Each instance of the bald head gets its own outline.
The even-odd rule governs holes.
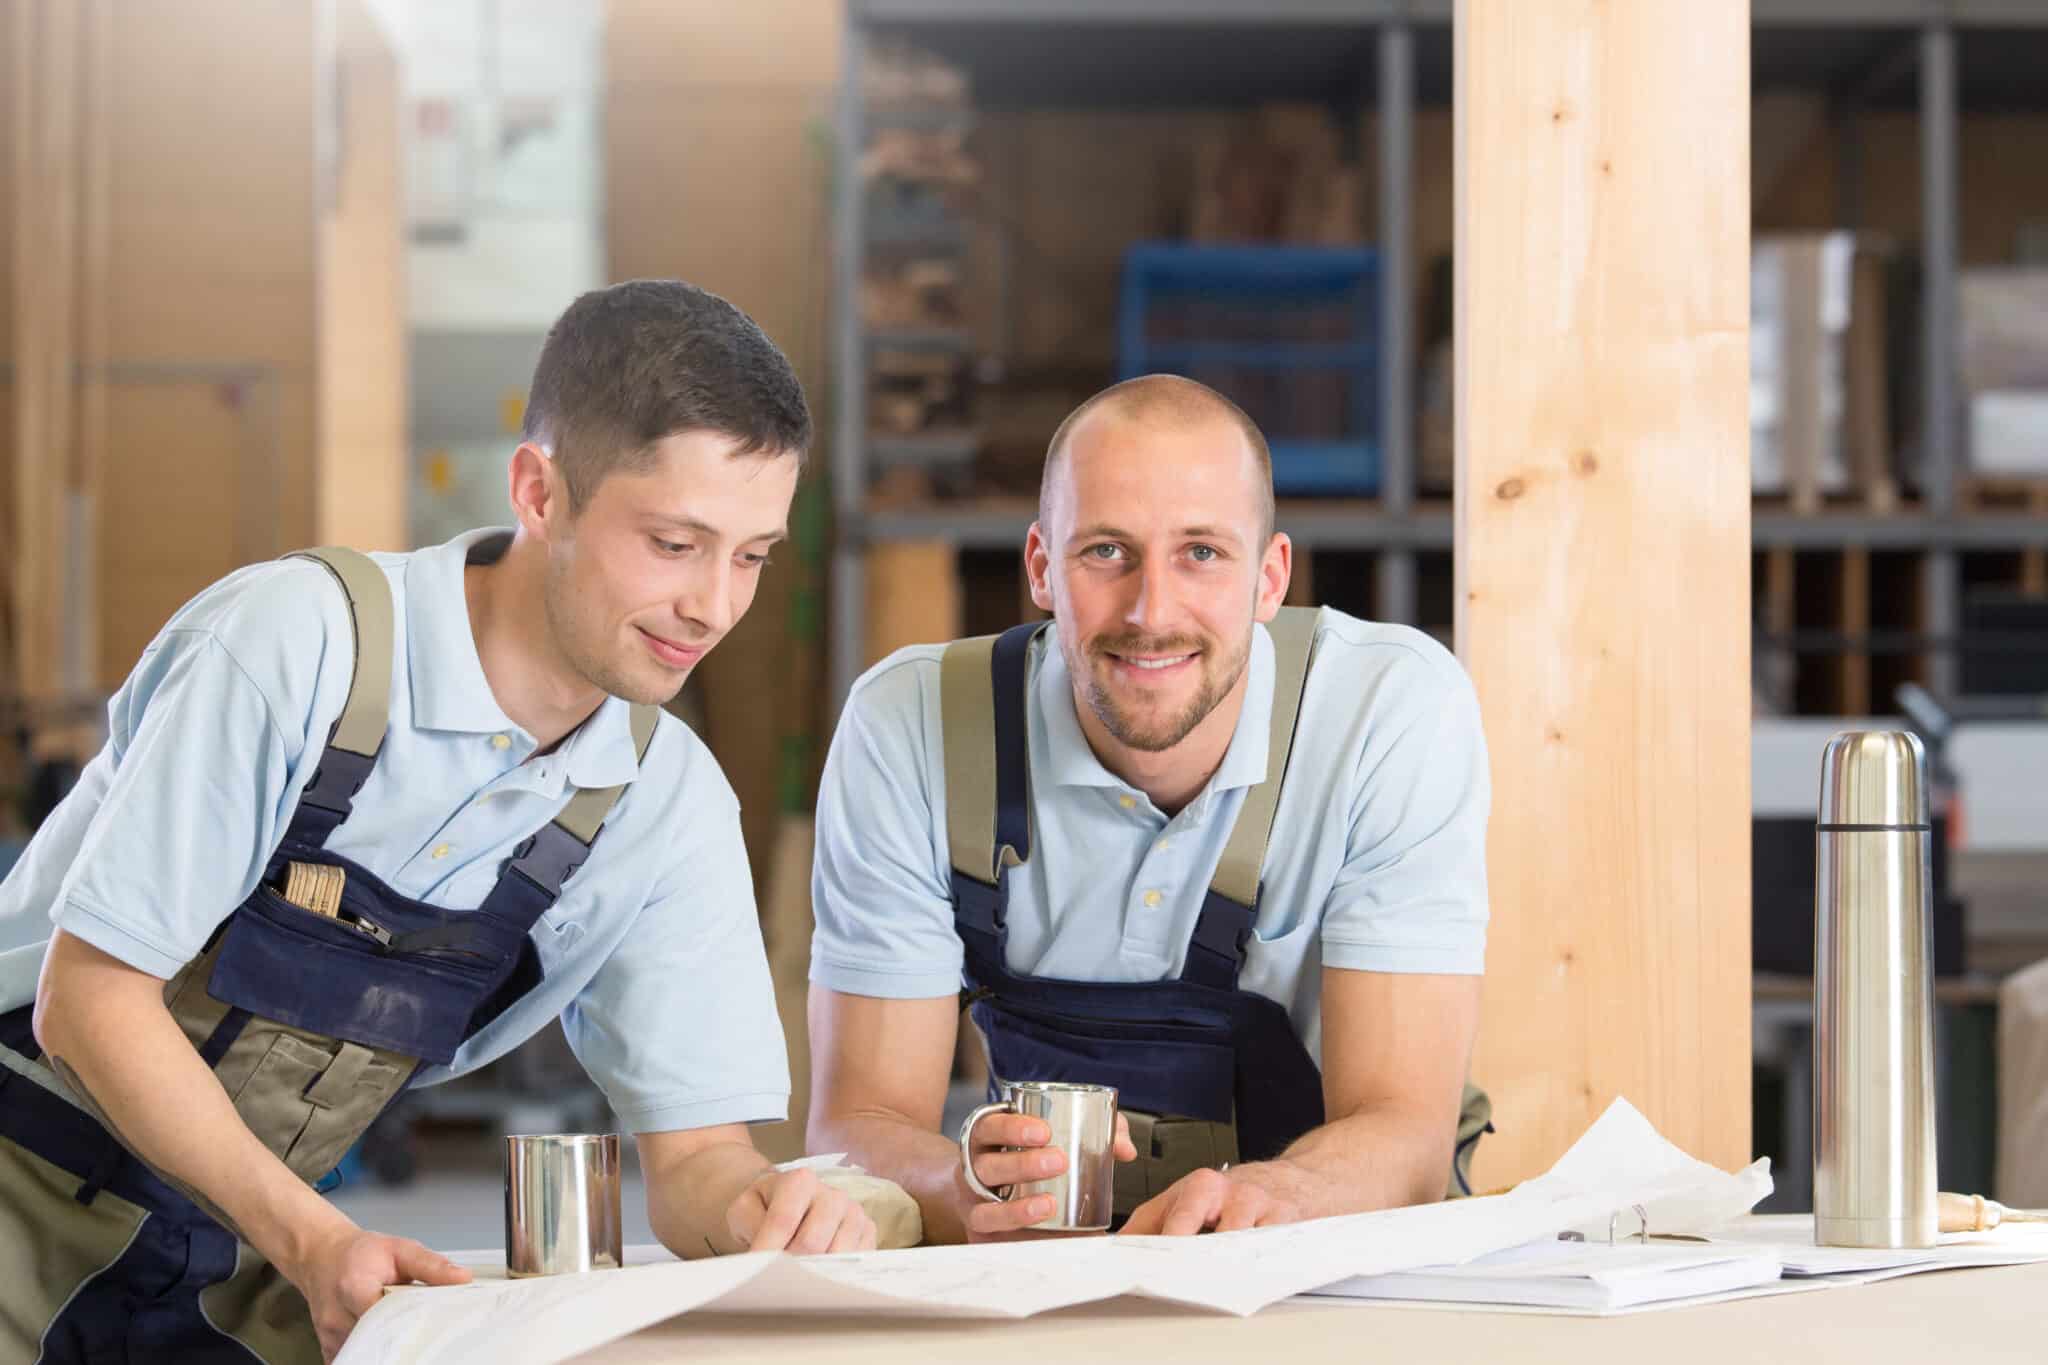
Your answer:
[[[1270,455],[1265,438],[1247,414],[1228,398],[1199,382],[1174,375],[1154,374],[1123,381],[1088,398],[1061,423],[1048,446],[1041,482],[1039,521],[1049,528],[1053,496],[1071,448],[1086,430],[1100,423],[1127,423],[1170,433],[1225,425],[1240,434],[1253,467],[1249,474],[1258,503],[1262,543],[1272,535],[1275,514]]]

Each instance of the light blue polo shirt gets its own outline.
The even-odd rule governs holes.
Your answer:
[[[470,909],[482,903],[514,845],[558,814],[578,788],[628,783],[586,861],[533,931],[545,981],[460,1049],[452,1067],[423,1070],[422,1084],[445,1080],[491,1062],[561,1015],[569,1042],[631,1132],[783,1119],[789,1090],[787,1059],[762,944],[735,796],[707,748],[677,719],[664,713],[644,758],[635,757],[626,703],[612,697],[547,756],[494,701],[471,633],[462,580],[466,557],[498,553],[504,532],[478,531],[418,553],[373,555],[390,578],[396,623],[389,729],[372,774],[326,848],[362,865],[401,893],[443,907]],[[353,670],[352,631],[343,595],[324,566],[288,559],[243,569],[200,593],[163,628],[109,706],[109,741],[0,887],[0,943],[28,944],[0,954],[0,1011],[31,1001],[51,923],[141,970],[167,979],[201,951],[217,924],[251,893],[282,836],[347,693]]]
[[[1483,969],[1487,898],[1483,853],[1491,790],[1476,695],[1455,658],[1422,632],[1324,610],[1263,876],[1262,899],[1239,985],[1283,1004],[1308,1051],[1320,1060],[1320,968],[1403,973],[1479,974]],[[1178,977],[1204,895],[1248,789],[1265,775],[1275,666],[1271,635],[1255,626],[1244,707],[1220,767],[1193,802],[1170,819],[1101,764],[1083,736],[1067,668],[1048,627],[1032,644],[1027,682],[1033,841],[1027,864],[1009,871],[1007,963],[1017,973],[1085,981],[1146,981]],[[863,675],[851,693],[831,746],[818,804],[811,981],[842,993],[888,998],[932,998],[959,990],[963,956],[951,909],[940,699],[940,645],[903,648]]]

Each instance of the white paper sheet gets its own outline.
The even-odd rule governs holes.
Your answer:
[[[1741,1245],[1667,1241],[1590,1244],[1549,1238],[1479,1257],[1460,1266],[1427,1267],[1348,1279],[1320,1288],[1317,1295],[1359,1299],[1431,1299],[1465,1303],[1513,1304],[1607,1311],[1736,1292],[1780,1281],[1781,1263],[1773,1249]]]
[[[2048,1224],[2014,1223],[1981,1233],[1944,1234],[1935,1248],[1890,1250],[1815,1246],[1814,1221],[1811,1214],[1757,1216],[1713,1230],[1712,1241],[1770,1249],[1781,1257],[1787,1277],[1823,1277],[1848,1283],[1868,1283],[1907,1274],[1946,1269],[2022,1264],[2048,1260]]]
[[[1239,1316],[1338,1279],[1430,1265],[1454,1264],[1576,1227],[1606,1229],[1609,1212],[1641,1202],[1653,1218],[1723,1209],[1717,1222],[1746,1210],[1770,1185],[1758,1169],[1730,1176],[1672,1148],[1627,1102],[1618,1100],[1552,1171],[1503,1195],[1193,1238],[1097,1237],[802,1258],[771,1254],[642,1265],[572,1277],[507,1281],[498,1257],[469,1286],[395,1291],[361,1320],[339,1359],[341,1365],[388,1361],[417,1365],[486,1359],[497,1365],[548,1365],[676,1315],[693,1311],[1011,1318],[1124,1295],[1136,1295]]]

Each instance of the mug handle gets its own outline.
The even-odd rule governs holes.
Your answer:
[[[960,1148],[963,1174],[968,1187],[985,1200],[993,1202],[1005,1202],[1008,1193],[999,1194],[985,1186],[976,1175],[973,1168],[972,1131],[981,1119],[996,1113],[1017,1113],[1014,1103],[1008,1100],[982,1105],[967,1116],[961,1127],[958,1142]]]

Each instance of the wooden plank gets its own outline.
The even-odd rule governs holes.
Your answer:
[[[104,536],[98,548],[100,687],[117,687],[166,620],[192,595],[246,561],[229,529],[237,518],[237,503],[252,492],[244,463],[266,450],[254,442],[251,424],[260,419],[254,395],[217,385],[187,383],[166,385],[118,385],[109,392],[109,447],[117,452],[119,476],[104,484],[103,516],[107,525],[136,532]]]
[[[1790,547],[1780,545],[1764,550],[1765,584],[1762,607],[1762,619],[1766,632],[1776,640],[1788,640],[1796,625],[1796,596],[1795,553]],[[1764,680],[1766,694],[1777,709],[1789,713],[1793,708],[1793,698],[1799,661],[1796,652],[1787,644],[1779,644],[1772,649],[1768,662],[1768,673]]]
[[[16,0],[11,84],[16,100],[13,175],[16,375],[14,609],[17,686],[25,699],[54,699],[67,689],[64,665],[67,492],[72,456],[78,193],[77,101],[78,11],[68,3]]]
[[[114,31],[110,282],[115,360],[163,366],[236,365],[268,371],[278,401],[259,424],[260,461],[241,497],[191,527],[128,527],[126,535],[235,538],[242,563],[314,542],[313,468],[317,261],[314,137],[316,5],[239,3],[233,7],[233,42],[223,41],[219,7],[208,0],[157,0],[149,5],[123,5]],[[125,446],[116,438],[109,452],[109,484],[161,457],[146,445]],[[224,518],[257,497],[264,503],[235,525]],[[132,660],[101,663],[117,676]]]
[[[335,79],[347,93],[340,103],[332,197],[320,214],[314,487],[315,541],[374,551],[409,548],[405,511],[408,467],[405,271],[397,58],[360,0],[344,0],[337,10],[337,44],[331,56]]]
[[[2024,548],[2021,553],[2019,584],[2022,591],[2032,596],[2048,596],[2048,552],[2039,545],[2031,545]],[[2031,516],[2048,523],[2048,480],[2034,483],[2029,492],[2029,508]]]
[[[111,295],[112,215],[113,0],[86,0],[82,6],[83,50],[80,223],[79,328],[77,388],[77,435],[69,485],[78,511],[71,525],[77,579],[70,584],[67,607],[70,628],[66,664],[71,688],[82,691],[96,686],[100,673],[99,653],[102,606],[97,569],[102,527],[102,487],[110,449],[109,399],[113,300]]]
[[[1459,0],[1456,19],[1457,642],[1484,709],[1495,793],[1488,855],[1493,907],[1484,1013],[1472,1075],[1493,1094],[1499,1133],[1479,1148],[1480,1183],[1496,1186],[1544,1170],[1615,1096],[1626,1096],[1682,1148],[1726,1168],[1749,1161],[1749,508],[1747,326],[1749,32],[1745,8],[1661,0],[1612,5],[1593,0]]]
[[[1839,621],[1845,640],[1842,663],[1842,688],[1839,713],[1846,716],[1866,716],[1872,712],[1872,667],[1866,639],[1872,622],[1870,551],[1863,547],[1849,547],[1842,550]]]
[[[955,548],[947,541],[899,541],[873,544],[866,554],[865,663],[870,665],[907,645],[945,642],[960,637],[962,608],[959,576],[955,566]]]

